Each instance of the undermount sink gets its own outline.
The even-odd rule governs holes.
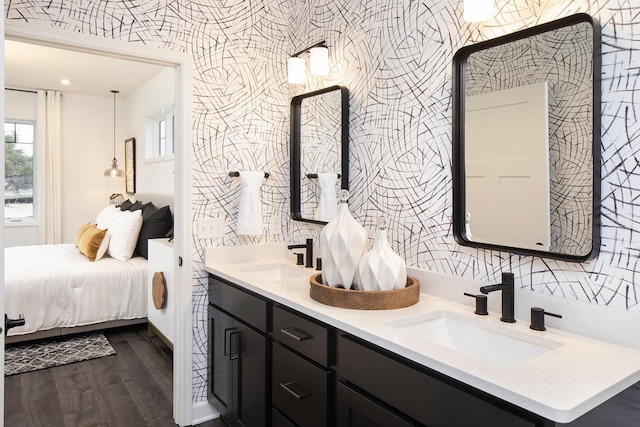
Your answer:
[[[396,328],[401,335],[415,343],[427,345],[432,344],[440,345],[489,363],[500,365],[512,365],[540,355],[562,346],[562,343],[514,329],[515,328],[444,310],[403,318],[395,319],[385,323]]]
[[[276,263],[274,264],[270,264],[246,268],[243,271],[266,281],[281,281],[308,277],[313,273],[308,269],[301,268],[281,263]]]

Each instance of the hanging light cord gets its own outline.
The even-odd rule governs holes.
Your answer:
[[[116,94],[120,92],[112,89],[113,97],[113,158],[115,162],[116,160],[115,150],[116,142]]]

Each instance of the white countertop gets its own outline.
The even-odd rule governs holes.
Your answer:
[[[243,270],[260,265],[283,263],[308,271],[309,276],[318,272],[295,265],[294,256],[281,244],[262,245],[208,248],[205,257],[205,270],[271,299],[439,372],[555,422],[566,423],[572,421],[640,380],[640,350],[578,335],[547,326],[547,331],[540,332],[529,329],[529,318],[520,318],[516,312],[517,322],[513,324],[500,323],[500,313],[491,310],[495,303],[489,305],[490,316],[474,316],[471,297],[468,305],[421,292],[420,301],[411,307],[392,310],[357,310],[337,308],[316,302],[309,297],[309,281],[305,278],[277,281],[267,281]],[[440,310],[444,310],[488,322],[497,328],[507,328],[515,334],[528,334],[531,338],[559,343],[558,347],[532,358],[507,365],[488,362],[436,344],[429,345],[397,330],[388,321]],[[421,281],[421,291],[437,285],[428,283],[439,277],[423,270],[408,268],[409,275]],[[489,298],[499,300],[499,294]]]

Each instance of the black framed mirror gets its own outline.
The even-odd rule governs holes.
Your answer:
[[[453,222],[455,239],[460,245],[580,262],[594,257],[598,252],[600,241],[600,24],[587,14],[577,14],[497,38],[461,48],[453,58]]]
[[[348,189],[349,181],[349,133],[348,129],[349,113],[349,93],[346,87],[336,85],[293,97],[291,103],[290,155],[291,185],[291,216],[296,220],[326,225],[337,211],[337,193],[339,189]]]

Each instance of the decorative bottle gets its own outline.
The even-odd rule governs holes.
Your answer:
[[[387,219],[381,215],[377,222],[378,227],[373,245],[370,251],[359,260],[356,278],[358,289],[367,291],[400,289],[406,287],[407,277],[405,260],[393,251],[388,242],[386,232]]]
[[[346,289],[350,289],[354,282],[357,266],[360,259],[367,250],[367,234],[365,228],[355,220],[349,212],[348,202],[349,192],[343,189],[340,193],[340,202],[337,215],[324,227],[320,235],[320,250],[322,261],[322,273],[323,283],[329,286],[337,287],[342,286]]]

